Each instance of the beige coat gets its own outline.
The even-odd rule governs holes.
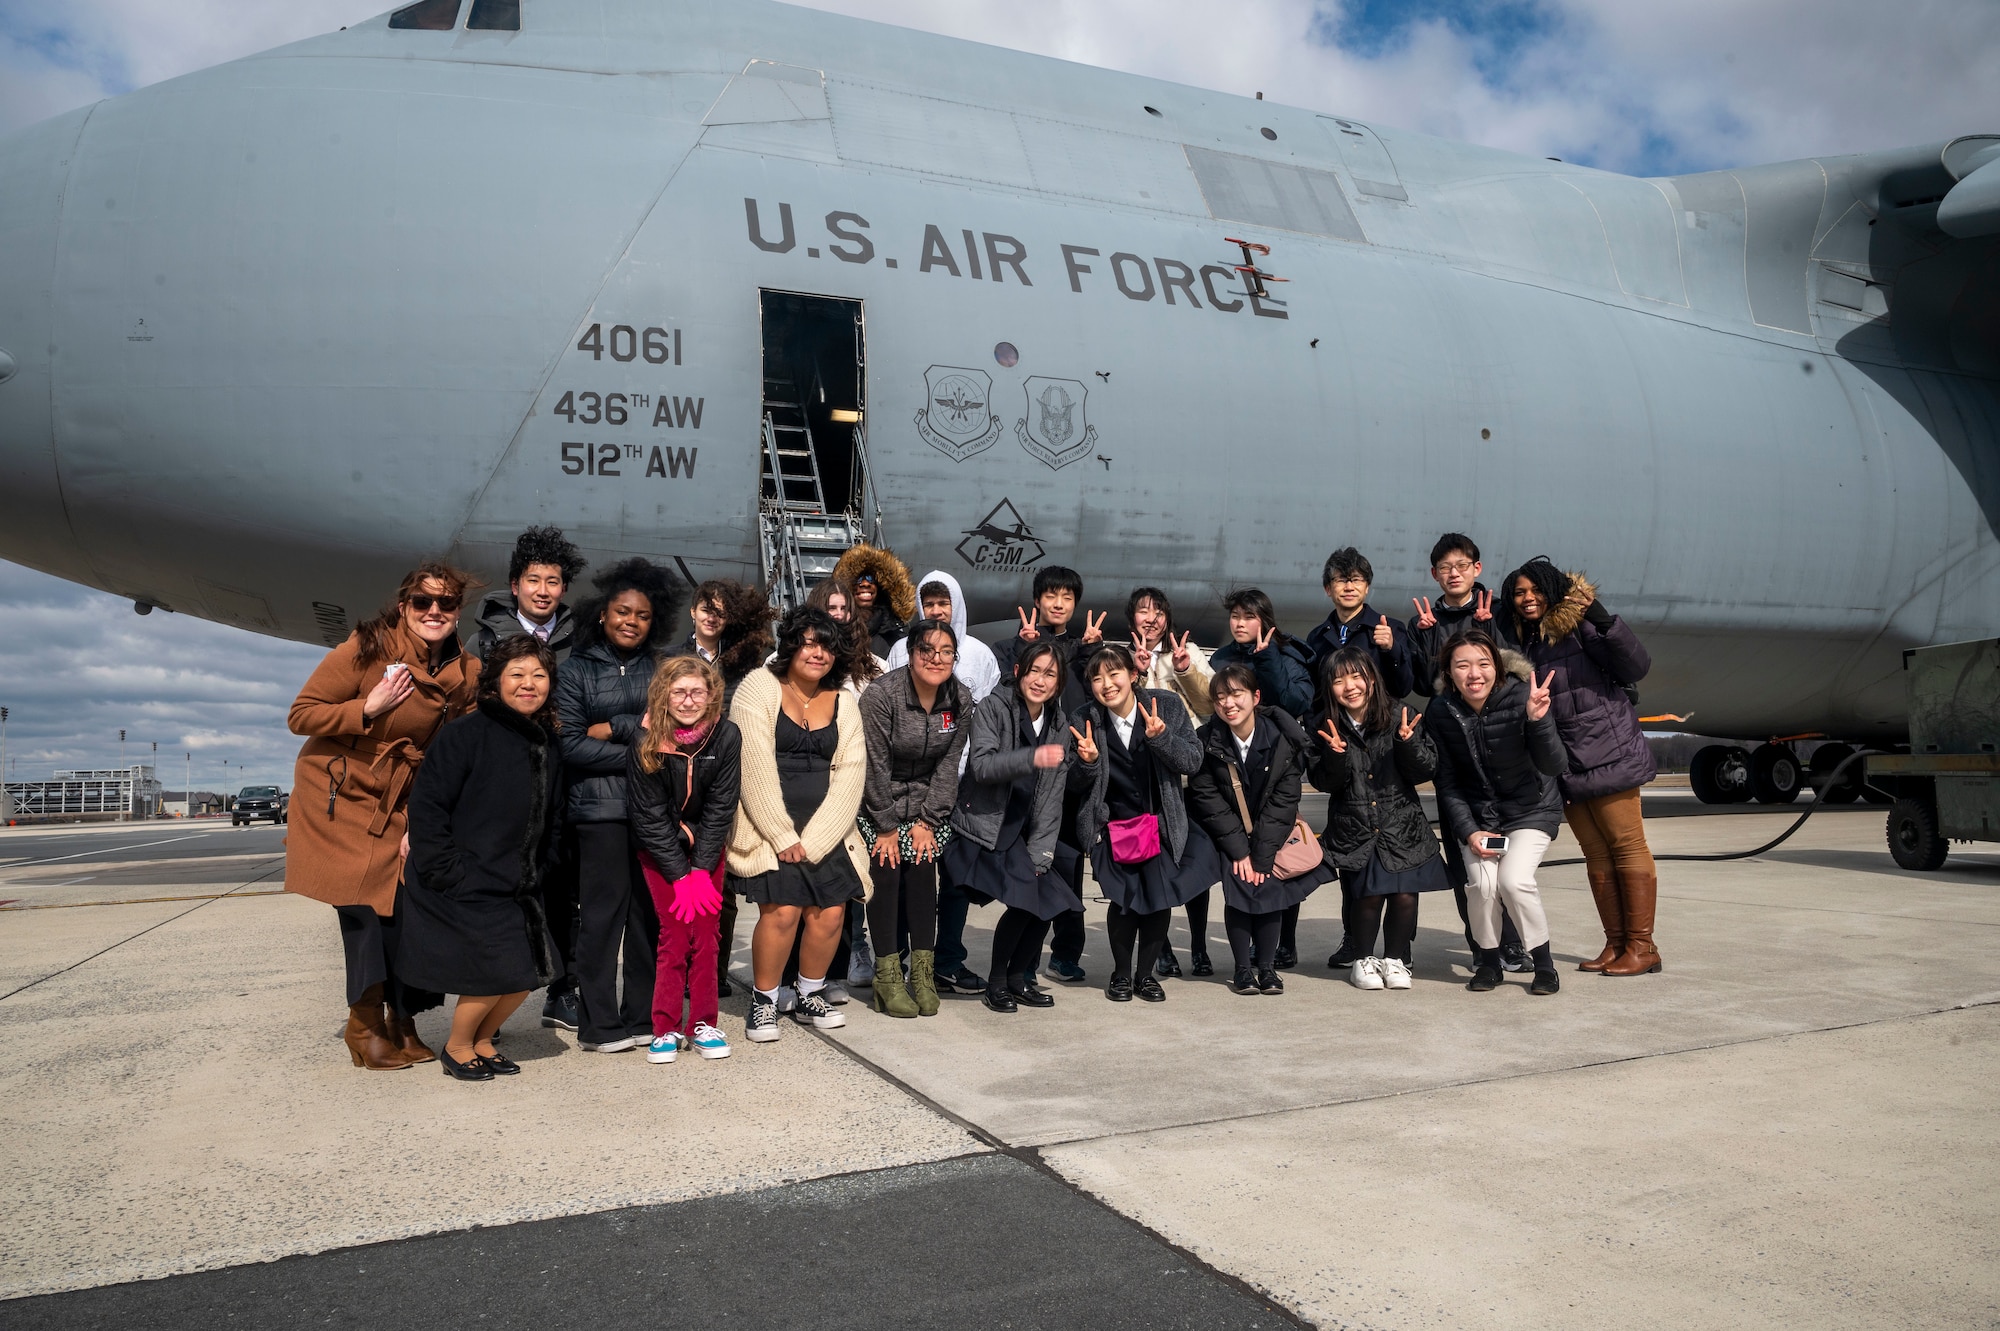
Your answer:
[[[1174,670],[1170,643],[1163,642],[1161,649],[1153,653],[1150,669],[1137,681],[1138,686],[1173,692],[1186,705],[1197,724],[1211,716],[1213,711],[1208,688],[1212,677],[1208,651],[1190,642],[1188,646],[1191,668],[1185,675]]]
[[[368,905],[384,916],[392,913],[402,868],[400,851],[410,787],[426,748],[446,721],[466,714],[474,704],[480,662],[456,649],[433,676],[429,669],[430,647],[399,625],[390,634],[392,657],[360,667],[356,635],[326,655],[299,693],[289,713],[289,729],[308,738],[296,761],[288,831],[285,890],[336,906]],[[409,665],[415,689],[403,702],[371,722],[363,720],[364,701],[395,659]],[[332,815],[327,801],[330,784],[334,790]]]
[[[844,690],[837,695],[837,748],[830,767],[828,796],[803,830],[795,828],[782,797],[775,755],[775,730],[784,686],[767,668],[754,669],[738,686],[731,707],[731,717],[742,733],[741,794],[727,858],[728,873],[742,878],[777,871],[779,851],[802,843],[808,860],[815,863],[844,846],[863,885],[871,884],[867,849],[856,823],[865,787],[866,757],[861,715],[855,698]]]

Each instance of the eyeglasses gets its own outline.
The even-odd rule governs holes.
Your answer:
[[[1447,574],[1463,574],[1471,572],[1475,565],[1468,561],[1460,560],[1434,565],[1435,571]]]
[[[925,645],[918,648],[918,655],[931,661],[947,662],[955,660],[956,654],[955,649],[947,646],[943,647]]]
[[[1333,580],[1333,586],[1361,586],[1365,587],[1370,585],[1370,579],[1358,576],[1343,576],[1337,575]]]
[[[419,593],[408,596],[408,605],[419,613],[429,612],[433,607],[448,613],[458,611],[463,599],[458,595],[445,595],[437,596]]]
[[[705,687],[690,687],[670,690],[669,697],[671,701],[680,702],[705,702],[709,695],[709,690]]]

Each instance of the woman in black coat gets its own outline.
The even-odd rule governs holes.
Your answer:
[[[1422,728],[1422,718],[1392,705],[1372,646],[1339,648],[1322,663],[1321,705],[1313,720],[1321,744],[1310,772],[1313,783],[1330,797],[1325,839],[1330,861],[1340,869],[1343,887],[1343,920],[1348,930],[1342,953],[1352,952],[1350,981],[1366,990],[1409,989],[1420,893],[1448,889],[1451,883],[1415,786],[1432,778],[1437,765],[1436,747]],[[1381,955],[1374,955],[1378,929],[1384,942]]]
[[[1435,781],[1441,818],[1466,886],[1477,968],[1468,988],[1488,992],[1501,982],[1498,949],[1501,904],[1516,923],[1536,967],[1531,993],[1554,994],[1560,986],[1551,958],[1548,928],[1534,873],[1562,822],[1562,801],[1555,779],[1568,763],[1552,716],[1550,687],[1517,652],[1503,652],[1487,633],[1468,629],[1447,644],[1436,693],[1425,713],[1424,727],[1439,751]]]
[[[556,666],[550,650],[535,637],[525,635],[501,641],[488,655],[480,678],[476,711],[445,726],[429,747],[408,801],[410,855],[406,863],[400,969],[410,982],[430,991],[458,994],[450,1036],[439,1056],[444,1072],[458,1079],[484,1081],[521,1070],[494,1048],[493,1037],[531,990],[550,980],[554,962],[537,889],[553,852],[552,826],[562,776],[549,693]]]
[[[626,774],[633,746],[639,741],[650,681],[672,636],[677,610],[677,581],[670,573],[639,558],[609,568],[594,579],[599,594],[580,608],[578,647],[559,669],[556,694],[564,758],[570,780],[566,817],[576,836],[580,914],[575,957],[580,1013],[577,1046],[585,1051],[620,1052],[652,1040],[651,1014],[659,925],[630,834],[626,802]],[[618,992],[621,952],[625,990]]]
[[[1284,992],[1274,961],[1284,913],[1335,875],[1325,862],[1295,877],[1281,878],[1273,873],[1276,857],[1296,827],[1304,775],[1314,747],[1305,732],[1283,709],[1262,705],[1255,671],[1241,663],[1225,665],[1215,672],[1208,685],[1214,714],[1197,732],[1203,748],[1203,767],[1188,780],[1188,811],[1214,841],[1223,860],[1224,921],[1234,960],[1232,987],[1238,994]]]

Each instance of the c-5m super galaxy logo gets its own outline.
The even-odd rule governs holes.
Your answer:
[[[1022,569],[1036,564],[1045,555],[1045,549],[1010,501],[1005,498],[974,528],[965,532],[965,539],[956,548],[957,553],[974,569],[1002,571]]]
[[[1017,422],[1016,433],[1025,450],[1055,470],[1087,456],[1097,441],[1096,429],[1085,420],[1087,390],[1080,381],[1032,376],[1025,381],[1026,416]]]
[[[991,377],[984,371],[960,367],[933,365],[925,372],[925,401],[915,418],[916,427],[926,443],[960,463],[992,446],[1003,428],[992,408]]]

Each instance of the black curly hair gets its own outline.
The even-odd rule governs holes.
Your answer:
[[[508,577],[510,583],[518,581],[532,564],[558,566],[565,584],[573,583],[588,565],[577,547],[566,539],[561,529],[553,526],[529,527],[517,537],[510,559]]]
[[[786,678],[794,658],[810,634],[831,652],[834,662],[821,682],[821,688],[839,689],[847,677],[848,661],[845,651],[847,639],[841,625],[824,611],[810,605],[802,605],[787,613],[778,623],[776,653],[767,668],[781,680]]]
[[[601,619],[609,603],[627,590],[636,590],[648,598],[652,609],[651,630],[640,651],[658,658],[666,652],[680,629],[681,581],[673,572],[636,556],[602,570],[591,581],[597,593],[578,608],[579,648],[605,641]]]

